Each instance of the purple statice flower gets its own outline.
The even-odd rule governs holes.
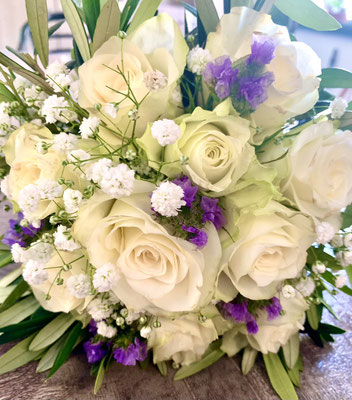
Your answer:
[[[182,225],[182,229],[187,232],[191,233],[194,236],[187,240],[190,242],[196,245],[200,249],[204,247],[207,243],[208,239],[208,235],[207,234],[204,230],[200,230],[194,227],[188,227],[184,225]]]
[[[136,361],[143,361],[146,359],[148,350],[147,349],[147,343],[141,341],[136,337],[133,344],[132,342],[127,348],[116,347],[113,354],[116,361],[124,365],[136,365]]]
[[[5,245],[11,246],[17,243],[21,246],[24,247],[28,246],[25,239],[29,237],[33,237],[42,229],[43,223],[42,221],[40,228],[35,228],[34,226],[30,225],[26,227],[21,227],[20,223],[24,217],[22,212],[17,214],[17,219],[10,219],[9,224],[9,228],[7,232],[6,232],[2,241]]]
[[[234,84],[239,71],[237,69],[233,69],[231,60],[227,55],[216,58],[214,63],[212,62],[208,63],[206,67],[203,72],[203,78],[205,82],[209,85],[214,87],[217,95],[221,100],[229,96],[231,88]]]
[[[274,76],[272,72],[268,72],[258,77],[246,77],[240,78],[239,83],[239,90],[238,97],[239,99],[244,98],[250,105],[253,110],[257,109],[259,105],[263,103],[267,98],[267,90],[274,81]]]
[[[187,176],[183,175],[181,178],[173,180],[172,182],[182,188],[184,192],[184,196],[183,199],[186,203],[187,207],[191,208],[194,201],[195,200],[198,189],[196,186],[192,186],[190,180]]]
[[[253,335],[257,333],[259,329],[255,319],[254,316],[248,313],[247,315],[246,324],[247,329],[248,333]]]
[[[271,304],[270,305],[265,307],[266,312],[267,310],[268,316],[268,320],[272,320],[280,316],[281,310],[282,312],[282,307],[280,301],[277,297],[273,297],[271,300]]]
[[[256,334],[258,331],[258,326],[255,317],[249,312],[247,308],[248,306],[248,302],[235,303],[237,304],[231,303],[225,303],[221,302],[221,309],[222,315],[226,318],[231,318],[240,323],[245,323],[249,334]]]
[[[97,333],[97,325],[95,320],[93,319],[92,318],[88,325],[88,327],[89,333],[91,333],[94,337]]]
[[[226,224],[226,220],[223,214],[222,210],[218,205],[218,199],[210,198],[203,196],[201,200],[201,208],[204,212],[202,219],[203,224],[207,221],[208,221],[212,222],[217,230],[221,228]]]
[[[88,360],[88,363],[94,363],[99,361],[107,354],[108,350],[102,348],[102,342],[94,343],[94,344],[89,340],[84,343],[83,346],[85,352]]]
[[[274,42],[270,39],[264,36],[255,35],[253,41],[251,48],[251,54],[247,60],[247,65],[254,64],[258,66],[263,66],[270,63],[274,59],[275,46]]]

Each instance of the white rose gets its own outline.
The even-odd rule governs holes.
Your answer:
[[[156,363],[172,359],[175,363],[183,365],[188,365],[196,361],[200,360],[202,356],[210,344],[218,337],[216,329],[212,321],[208,319],[204,322],[199,322],[197,315],[193,314],[189,314],[174,320],[160,317],[158,320],[162,326],[156,328],[152,328],[148,341],[148,348],[153,349],[153,362]]]
[[[305,312],[308,308],[308,305],[302,296],[298,296],[290,299],[280,298],[280,301],[285,314],[271,320],[267,320],[267,312],[263,310],[259,311],[257,319],[258,328],[258,332],[253,335],[248,333],[246,326],[244,324],[238,325],[230,331],[224,334],[223,343],[221,349],[231,356],[238,351],[241,347],[245,347],[248,344],[255,349],[265,354],[269,352],[277,353],[282,345],[285,345],[292,336],[302,330],[305,319]]]
[[[274,73],[275,81],[268,89],[268,98],[256,111],[253,115],[254,120],[257,125],[264,128],[264,132],[254,137],[253,141],[259,143],[267,136],[279,128],[290,118],[304,113],[312,108],[318,99],[318,90],[320,81],[318,77],[321,73],[321,61],[312,49],[304,43],[295,41],[291,42],[287,28],[273,23],[270,16],[244,7],[234,7],[229,14],[224,15],[221,19],[217,32],[209,34],[206,47],[214,58],[224,55],[229,55],[233,61],[250,54],[253,34],[262,35],[273,41],[276,47],[275,56],[266,69]],[[245,19],[246,24],[242,23]]]
[[[104,194],[98,193],[79,210],[78,218],[73,227],[74,237],[86,247],[92,264],[98,269],[108,263],[114,264],[120,279],[110,290],[132,311],[146,310],[155,314],[190,311],[208,303],[215,288],[215,280],[218,273],[221,254],[221,247],[217,232],[211,223],[207,228],[208,244],[201,250],[197,249],[194,245],[182,239],[171,236],[164,227],[153,220],[148,192],[153,191],[154,185],[147,184],[147,192],[116,200],[110,198]]]
[[[333,122],[322,122],[311,126],[302,131],[296,139],[287,156],[290,168],[290,175],[283,187],[283,194],[296,203],[300,210],[320,220],[326,220],[339,229],[340,210],[352,202],[352,157],[352,133],[348,131],[335,131]]]
[[[260,209],[255,212],[242,214],[237,221],[238,237],[234,243],[224,250],[223,259],[224,265],[223,273],[228,277],[227,286],[232,284],[233,298],[236,294],[236,289],[244,296],[255,300],[272,298],[277,290],[277,286],[284,280],[297,277],[305,265],[307,255],[306,251],[315,240],[312,220],[302,214],[296,213],[276,202],[271,202],[266,208]],[[229,301],[231,296],[223,299]]]

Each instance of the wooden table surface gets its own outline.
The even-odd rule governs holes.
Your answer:
[[[278,400],[277,396],[270,386],[262,360],[258,359],[256,365],[247,377],[241,375],[239,357],[230,358],[225,357],[206,370],[183,381],[172,381],[173,372],[170,367],[169,376],[164,379],[152,365],[147,370],[117,364],[106,373],[103,384],[97,396],[93,394],[94,379],[89,375],[89,367],[85,358],[85,354],[74,354],[69,360],[49,381],[45,382],[45,374],[35,374],[36,363],[33,362],[11,373],[0,376],[0,400],[98,400],[102,399],[131,400]],[[301,377],[302,388],[297,390],[300,400],[352,400],[352,300],[341,293],[332,307],[341,319],[337,324],[348,331],[343,335],[335,335],[336,342],[321,349],[315,346],[305,334],[300,338],[304,364],[304,371]],[[6,229],[6,216],[0,214],[0,233]],[[0,347],[0,353],[5,352],[11,346],[4,345]],[[325,315],[325,321],[334,323],[329,315]]]

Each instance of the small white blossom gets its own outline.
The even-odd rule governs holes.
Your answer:
[[[148,339],[150,337],[151,331],[151,327],[149,326],[144,326],[140,331],[141,338],[142,337]]]
[[[340,263],[343,267],[346,267],[352,264],[352,249],[350,248],[346,251],[339,251],[336,255],[336,256]]]
[[[42,179],[44,180],[40,180],[37,184],[38,186],[41,199],[55,200],[57,198],[61,196],[63,190],[62,186],[57,183],[56,181],[47,179]]]
[[[69,103],[62,97],[58,97],[57,95],[53,95],[44,100],[41,112],[46,119],[46,123],[55,123],[59,121],[64,123],[71,122],[77,119],[77,114],[73,111],[69,109]]]
[[[302,278],[296,286],[296,289],[302,296],[307,297],[311,295],[314,292],[315,288],[315,284],[313,279],[309,277],[303,279]]]
[[[103,299],[97,298],[93,300],[92,300],[87,307],[88,312],[92,317],[95,321],[100,321],[109,317],[110,317],[113,311],[112,304],[109,299]]]
[[[117,272],[114,264],[108,263],[97,269],[94,275],[93,280],[93,285],[95,289],[99,292],[106,292],[110,291],[117,282],[119,280],[119,276]]]
[[[26,186],[19,192],[18,199],[18,204],[20,208],[24,213],[25,215],[29,215],[35,213],[39,207],[40,199],[41,201],[40,191],[37,185],[31,184],[30,184]]]
[[[335,247],[342,247],[344,243],[343,244],[343,239],[341,235],[337,234],[336,234],[331,241],[332,246]]]
[[[82,299],[88,296],[90,292],[90,283],[89,278],[87,275],[83,274],[79,274],[77,275],[73,275],[69,277],[66,283],[67,288],[69,291],[74,297]]]
[[[128,313],[128,314],[125,319],[127,325],[128,325],[132,324],[135,320],[139,319],[140,315],[140,313],[138,312],[133,312],[129,310]]]
[[[330,242],[333,238],[335,234],[335,230],[333,226],[329,223],[324,221],[325,222],[321,222],[316,225],[316,229],[317,239],[316,238],[317,243],[322,244],[326,244]]]
[[[171,182],[162,182],[160,186],[153,191],[151,197],[151,204],[153,209],[157,212],[163,216],[169,217],[173,216],[177,216],[179,211],[181,207],[186,205],[186,203],[183,199],[184,197],[184,193],[183,189],[179,186]]]
[[[96,183],[99,183],[107,172],[112,166],[112,162],[111,160],[106,158],[103,158],[98,160],[98,161],[91,164],[89,166],[86,170],[86,173],[87,179],[91,180]]]
[[[77,143],[78,139],[76,135],[70,134],[64,133],[66,132],[62,132],[59,134],[54,135],[54,140],[52,148],[56,151],[60,152],[65,153],[71,152],[76,149],[78,144]]]
[[[160,71],[158,70],[154,70],[156,71],[148,71],[144,73],[144,82],[147,88],[152,91],[158,91],[163,89],[167,86],[168,80],[166,76]]]
[[[140,118],[138,109],[133,109],[128,112],[128,116],[131,121],[135,121]]]
[[[47,81],[52,88],[53,88],[55,92],[59,92],[68,87],[71,83],[71,78],[69,74],[69,71],[66,65],[62,61],[56,60],[49,65],[45,71],[47,77]]]
[[[344,245],[349,248],[350,247],[352,247],[352,233],[349,233],[344,236],[343,241]]]
[[[181,131],[178,125],[172,120],[166,119],[162,119],[154,122],[151,128],[151,133],[154,138],[158,141],[161,146],[164,146],[174,144],[179,138],[181,134]]]
[[[295,297],[295,289],[290,285],[286,285],[282,287],[281,291],[284,298],[291,298]]]
[[[44,100],[48,97],[46,93],[41,89],[33,85],[25,88],[24,93],[23,95],[26,103],[30,107],[34,105],[38,107],[42,107]]]
[[[48,243],[38,242],[34,242],[29,249],[26,250],[26,257],[29,259],[42,264],[45,264],[49,262],[52,256],[54,249],[52,245]]]
[[[135,172],[129,168],[126,164],[120,164],[115,167],[107,167],[104,171],[104,173],[98,181],[98,183],[103,191],[111,196],[115,198],[126,197],[130,195],[133,191],[135,178],[134,179]]]
[[[13,260],[16,263],[24,263],[28,261],[27,253],[25,249],[21,247],[18,243],[16,243],[11,246],[11,252]]]
[[[23,93],[25,89],[30,87],[31,85],[29,81],[24,78],[20,76],[17,76],[13,82],[15,88],[19,93]]]
[[[100,123],[100,119],[96,117],[87,117],[89,118],[84,118],[80,126],[79,131],[83,139],[87,139],[92,136],[96,131],[97,130]]]
[[[36,143],[35,148],[38,153],[43,155],[47,153],[48,151],[49,146],[47,142],[43,141],[40,141]]]
[[[78,211],[79,207],[82,202],[83,196],[81,192],[77,190],[74,190],[69,188],[64,191],[63,196],[64,205],[67,212],[70,214],[76,213]]]
[[[212,59],[211,55],[209,51],[200,47],[198,45],[190,51],[187,57],[187,65],[190,71],[200,76],[207,65]]]
[[[177,106],[182,106],[182,94],[180,86],[176,86],[174,90],[172,91],[170,101],[173,104]]]
[[[340,276],[337,276],[335,282],[335,286],[340,289],[346,285],[347,284],[347,280],[346,276],[342,275],[338,275]]]
[[[342,117],[344,114],[348,106],[348,105],[347,101],[344,98],[338,97],[334,99],[330,106],[331,113],[331,117],[334,119],[338,119]]]
[[[102,336],[109,338],[110,338],[114,337],[117,333],[117,329],[114,327],[107,325],[106,322],[102,321],[101,321],[97,323],[97,333]]]
[[[25,266],[22,273],[23,277],[23,278],[28,284],[33,285],[39,285],[46,281],[48,278],[48,274],[47,270],[43,269],[46,267],[44,265],[33,260],[29,260],[25,265]]]
[[[5,178],[1,180],[0,185],[0,191],[8,198],[12,197],[10,196],[9,181],[9,175],[8,175],[4,177]]]
[[[326,266],[321,261],[317,261],[313,264],[312,268],[313,272],[317,274],[321,274],[325,272],[326,270]]]
[[[13,117],[10,116],[9,113],[10,104],[5,102],[1,102],[0,105],[0,135],[2,136],[6,135],[15,129],[12,127],[16,127],[18,125],[18,121]]]
[[[117,112],[118,114],[119,107],[117,103],[107,103],[104,107],[104,113],[108,115],[112,118],[115,119],[117,116]]]
[[[74,150],[69,153],[67,159],[71,162],[84,161],[89,160],[91,156],[88,153],[81,149],[76,149],[78,150]]]
[[[71,236],[70,231],[66,226],[60,225],[57,227],[57,231],[54,234],[54,243],[57,249],[71,252],[80,248],[81,246],[77,243],[75,241]]]

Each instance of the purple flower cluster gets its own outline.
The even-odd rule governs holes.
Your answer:
[[[117,347],[116,348],[113,353],[116,361],[124,365],[136,365],[136,361],[143,361],[146,359],[148,350],[147,349],[147,343],[141,341],[136,337],[133,344],[132,342],[127,348],[123,348]]]
[[[17,219],[10,219],[9,224],[10,227],[3,237],[2,242],[3,243],[9,246],[11,246],[16,243],[23,247],[27,247],[26,239],[34,237],[42,228],[43,222],[39,228],[36,228],[31,225],[24,227],[21,226],[20,223],[24,217],[22,212],[17,214]]]
[[[208,236],[206,232],[202,229],[203,230],[200,230],[194,227],[187,227],[187,226],[183,224],[181,229],[193,235],[188,241],[194,244],[200,249],[206,246],[208,240]]]
[[[87,357],[88,363],[94,363],[99,361],[103,358],[104,358],[108,351],[106,348],[103,348],[103,342],[93,343],[92,343],[91,340],[84,342],[83,347]]]
[[[229,96],[231,88],[234,84],[237,76],[239,72],[237,69],[233,69],[231,59],[227,56],[221,56],[216,59],[214,63],[212,62],[208,63],[206,67],[203,72],[203,77],[205,82],[210,85],[215,87],[215,91],[217,95],[221,100]]]
[[[275,51],[275,45],[273,41],[264,36],[255,35],[253,41],[251,48],[251,54],[247,60],[247,65],[256,65],[261,67],[268,64],[273,60]]]
[[[183,189],[184,195],[183,199],[186,203],[186,207],[192,208],[192,203],[195,201],[198,190],[198,187],[194,186],[191,185],[191,181],[190,180],[187,176],[183,175],[181,178],[173,180],[172,182],[177,185],[181,187]]]
[[[239,80],[239,84],[238,99],[244,98],[253,110],[257,109],[259,105],[266,101],[268,96],[267,91],[269,87],[274,81],[274,76],[272,72],[267,72],[259,77],[249,76],[244,77]]]
[[[273,297],[271,300],[271,304],[265,307],[266,312],[267,310],[268,316],[267,320],[272,320],[280,316],[281,310],[282,312],[282,307],[280,301],[277,297]]]
[[[212,222],[217,230],[221,229],[226,223],[226,220],[221,209],[218,204],[218,199],[210,198],[203,196],[201,200],[201,207],[204,213],[202,219],[203,224],[207,221],[208,221]]]

